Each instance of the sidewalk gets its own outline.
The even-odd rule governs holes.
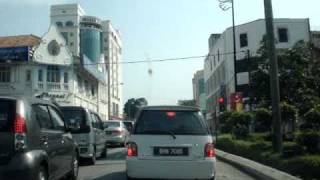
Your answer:
[[[302,179],[293,176],[284,172],[278,170],[261,164],[256,162],[242,157],[227,153],[223,151],[219,150],[216,149],[216,154],[218,159],[222,161],[226,162],[238,168],[247,173],[260,180],[300,180]]]

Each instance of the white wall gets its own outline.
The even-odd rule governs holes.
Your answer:
[[[211,47],[209,47],[209,54],[212,56],[208,56],[204,66],[205,82],[211,81],[210,77],[216,72],[222,70],[222,75],[224,73],[225,79],[222,78],[214,80],[218,83],[213,83],[213,87],[207,88],[206,98],[211,98],[212,95],[217,93],[220,88],[220,84],[219,83],[224,82],[227,86],[227,96],[234,91],[234,75],[233,46],[233,33],[232,28],[229,28],[221,34],[220,38],[216,40],[215,44]],[[236,38],[237,60],[245,59],[247,50],[250,50],[250,56],[257,56],[257,51],[260,47],[260,43],[264,35],[266,34],[265,23],[264,19],[260,19],[258,20],[237,26],[236,27]],[[276,39],[279,39],[278,34],[278,28],[288,28],[288,36],[289,38],[287,43],[277,43],[275,48],[291,48],[296,42],[301,40],[308,41],[310,40],[309,27],[309,19],[274,19],[274,28]],[[247,72],[237,73],[238,85],[249,84],[249,76]],[[239,35],[243,33],[247,33],[248,41],[248,46],[240,49],[240,39]],[[214,55],[216,56],[218,53],[218,49],[220,53],[222,61],[218,62],[216,60],[216,64],[211,71],[210,69],[210,63],[214,64]]]

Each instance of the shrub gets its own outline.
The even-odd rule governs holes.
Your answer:
[[[246,139],[248,141],[254,142],[265,141],[270,141],[272,140],[271,133],[269,132],[265,133],[250,133]]]
[[[289,138],[293,139],[292,135],[291,137],[289,136],[293,134],[296,128],[295,127],[297,122],[297,116],[298,110],[295,106],[291,105],[286,102],[282,102],[281,105],[281,114],[282,124],[283,132],[288,135],[288,138]],[[291,133],[292,134],[287,134],[287,133]],[[287,137],[286,135],[285,138],[287,138]]]
[[[230,122],[230,117],[232,113],[228,111],[223,113],[219,116],[219,120],[220,128],[221,133],[230,133],[232,130],[232,124]]]
[[[303,116],[303,117],[305,124],[305,126],[309,127],[311,129],[318,130],[319,132],[320,128],[320,108],[314,108],[310,110]]]
[[[298,144],[295,142],[284,142],[283,145],[283,150],[282,155],[284,158],[288,158],[296,156],[300,156],[300,155],[304,154],[304,152],[303,147]]]
[[[287,161],[286,163],[285,170],[290,173],[294,175],[297,175],[303,177],[303,179],[309,180],[314,179],[320,179],[320,156],[318,155],[315,155],[311,156],[304,156],[293,158]]]
[[[319,151],[320,136],[320,132],[314,131],[305,131],[297,133],[295,141],[300,145],[306,148],[307,152],[312,153],[318,153]]]
[[[246,112],[233,112],[230,118],[230,125],[232,125],[232,132],[236,139],[242,139],[247,137],[249,133],[249,125],[251,121],[251,114]]]
[[[254,115],[255,123],[255,131],[258,132],[264,132],[271,131],[272,119],[272,115],[271,111],[265,108],[260,108],[256,110]]]

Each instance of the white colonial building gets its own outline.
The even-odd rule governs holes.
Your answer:
[[[230,95],[235,92],[235,88],[233,48],[233,33],[232,28],[228,28],[221,34],[212,34],[209,39],[209,54],[205,60],[204,69],[206,100],[207,118],[212,119],[219,114],[218,98],[223,95],[225,96],[228,107],[230,110]],[[242,92],[245,98],[249,90],[249,76],[250,70],[248,69],[250,61],[250,57],[258,56],[257,52],[261,45],[261,41],[266,33],[265,21],[263,18],[255,21],[236,26],[235,28],[236,34],[236,57],[237,61],[236,65],[237,85],[237,92]],[[274,19],[274,30],[276,38],[276,49],[285,49],[293,47],[298,41],[303,40],[307,42],[310,41],[310,36],[309,19]]]
[[[112,26],[110,21],[102,21],[100,18],[86,15],[84,10],[77,4],[60,4],[51,6],[51,23],[56,25],[65,39],[67,44],[73,55],[79,57],[83,61],[91,62],[96,64],[100,64],[99,70],[103,71],[105,78],[107,81],[107,86],[100,86],[99,89],[105,92],[102,96],[106,96],[107,107],[100,107],[107,109],[107,119],[114,119],[122,118],[123,103],[122,100],[122,81],[121,70],[122,46],[120,32]]]
[[[83,106],[99,113],[105,120],[107,117],[107,97],[104,91],[106,88],[101,91],[101,87],[106,87],[106,79],[103,73],[105,72],[88,61],[82,60],[78,57],[73,55],[66,44],[65,40],[55,25],[51,25],[47,33],[41,38],[33,35],[19,36],[0,37],[0,95],[18,95],[32,96],[47,99],[53,99],[61,105]]]

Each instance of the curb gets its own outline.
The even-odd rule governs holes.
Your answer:
[[[223,151],[216,149],[216,154],[218,159],[234,166],[247,173],[257,179],[262,180],[302,180],[299,178],[291,175],[273,168],[269,167],[248,159],[246,159],[242,157],[227,153]]]

